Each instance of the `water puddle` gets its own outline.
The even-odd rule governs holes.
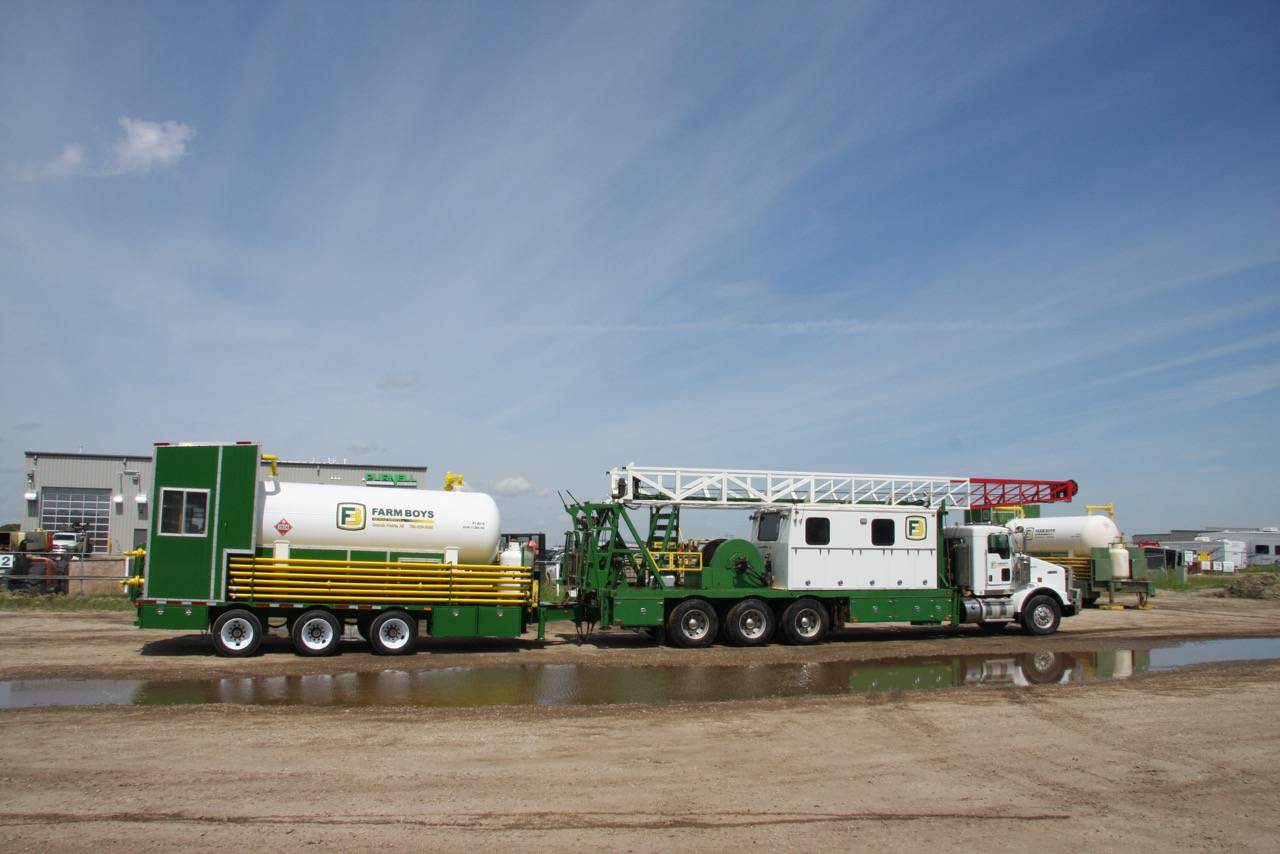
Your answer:
[[[870,661],[631,667],[567,664],[539,664],[482,668],[468,667],[412,671],[394,670],[297,676],[241,677],[194,681],[122,680],[0,680],[0,708],[82,705],[157,705],[228,704],[361,707],[380,706],[463,707],[506,705],[591,705],[629,703],[654,705],[819,695],[879,693],[961,687],[1022,687],[1040,684],[1085,684],[1128,678],[1136,674],[1214,662],[1280,659],[1280,638],[1239,638],[1193,642],[1143,649],[1067,652],[1045,650],[1021,654],[892,658]]]

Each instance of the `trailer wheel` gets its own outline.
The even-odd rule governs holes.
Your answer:
[[[757,598],[749,598],[734,604],[725,616],[724,632],[730,643],[739,646],[759,646],[767,644],[771,638],[775,627],[775,617],[770,607],[764,600]]]
[[[718,629],[718,618],[715,610],[706,600],[690,599],[679,603],[671,612],[667,619],[668,636],[676,646],[691,648],[709,646],[715,639]]]
[[[405,611],[391,610],[380,613],[368,627],[368,639],[375,654],[384,655],[406,655],[412,653],[416,644],[418,628],[416,620]]]
[[[326,610],[315,609],[304,612],[293,623],[291,635],[296,652],[300,655],[313,657],[331,655],[336,653],[342,630],[341,624],[335,616]]]
[[[802,645],[817,643],[824,638],[829,628],[830,620],[829,614],[825,606],[817,600],[807,597],[794,601],[784,610],[782,618],[782,628],[787,639],[793,644]]]
[[[1053,634],[1058,628],[1061,617],[1061,610],[1057,601],[1049,595],[1041,594],[1032,597],[1023,607],[1021,621],[1024,630],[1027,634],[1036,635],[1046,635]]]
[[[217,655],[228,657],[245,657],[253,655],[259,648],[264,633],[261,620],[253,612],[243,609],[233,609],[225,612],[216,619],[212,627],[212,635],[214,648]]]

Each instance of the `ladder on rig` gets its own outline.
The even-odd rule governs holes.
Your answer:
[[[870,504],[936,507],[944,504],[951,510],[974,510],[994,507],[1071,501],[1079,488],[1074,480],[1038,480],[974,477],[886,475],[639,466],[634,463],[609,470],[611,502],[623,504],[651,506],[655,531],[669,523],[659,508],[686,505],[727,508],[748,505],[791,504]]]
[[[733,507],[756,504],[875,504],[936,506],[945,501],[949,508],[967,509],[971,488],[969,478],[787,472],[781,471],[654,467],[631,464],[609,470],[610,493],[612,502],[633,505],[696,505],[706,507]]]

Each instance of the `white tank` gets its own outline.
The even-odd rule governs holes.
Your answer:
[[[1131,568],[1130,555],[1128,551],[1123,545],[1115,544],[1110,547],[1109,552],[1111,562],[1113,579],[1126,579],[1131,577]]]
[[[1119,538],[1118,528],[1108,516],[1086,516],[1015,519],[1009,521],[1006,526],[1015,534],[1025,533],[1025,551],[1032,554],[1067,553],[1077,556],[1088,556],[1090,549],[1108,547]]]
[[[522,557],[523,555],[521,547],[516,540],[512,540],[506,549],[502,551],[499,557],[499,565],[507,567],[517,567],[522,565]]]
[[[420,551],[441,552],[456,547],[459,563],[492,564],[499,548],[500,516],[495,501],[487,494],[462,491],[439,491],[398,488],[289,483],[266,479],[261,485],[258,544],[281,551],[277,544],[287,543],[289,548],[360,549],[378,551]]]

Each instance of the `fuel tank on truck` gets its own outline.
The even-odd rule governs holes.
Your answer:
[[[492,497],[485,493],[279,482],[269,479],[260,484],[259,546],[270,548],[279,543],[288,543],[290,549],[313,548],[401,552],[442,552],[450,548],[458,549],[458,563],[493,564],[499,548],[500,513]]]
[[[1055,554],[1068,553],[1075,556],[1088,556],[1092,548],[1107,548],[1119,538],[1119,531],[1113,520],[1105,516],[1085,516],[1014,519],[1005,524],[1014,534],[1025,533],[1025,552],[1032,554]]]

